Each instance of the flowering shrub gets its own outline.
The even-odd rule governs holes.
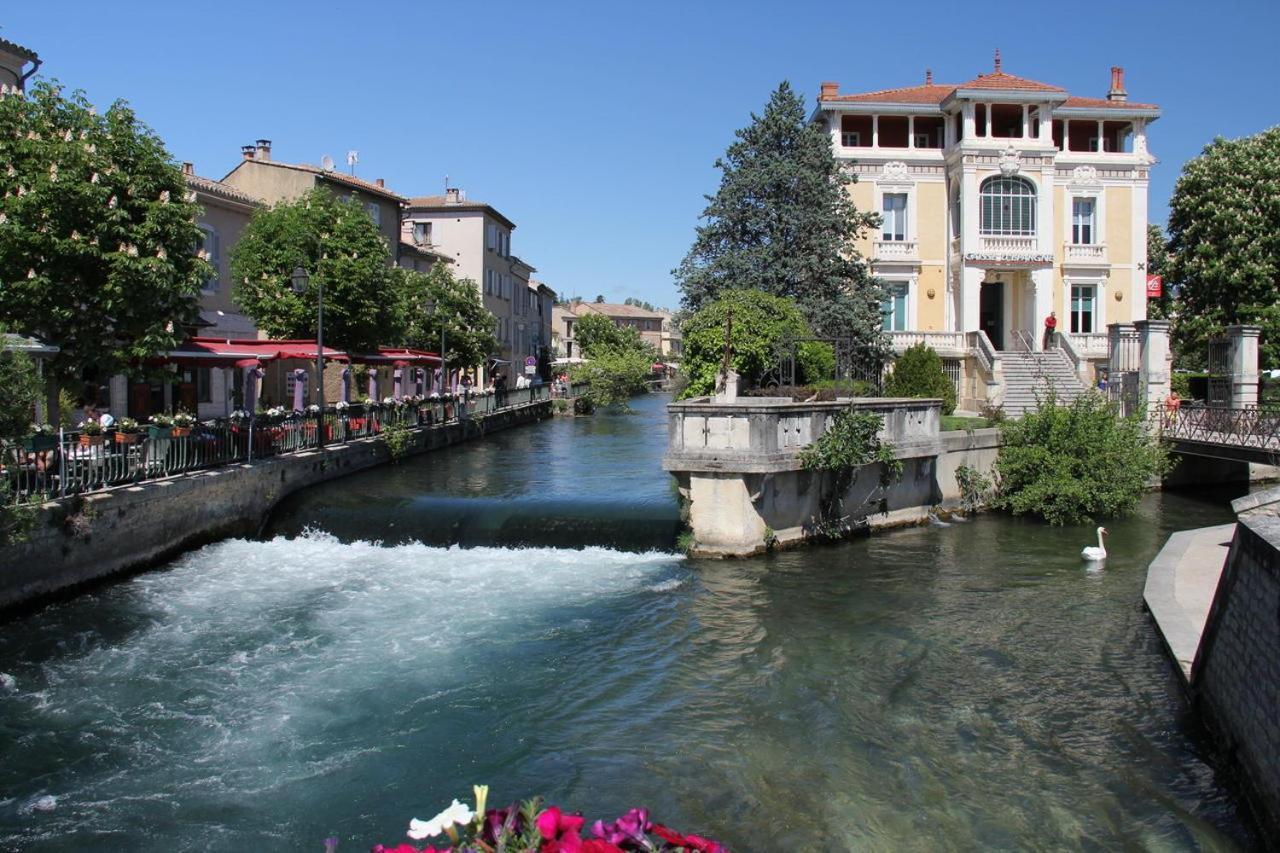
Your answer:
[[[196,423],[196,419],[193,415],[181,410],[173,415],[172,422],[174,426],[181,427],[191,427]]]
[[[162,428],[168,428],[174,426],[174,420],[172,416],[164,413],[158,413],[148,418],[151,425]]]
[[[52,436],[58,434],[58,429],[49,423],[39,424],[32,423],[30,427],[30,434],[34,436]]]
[[[89,419],[79,424],[79,430],[86,435],[99,435],[103,433],[103,428],[99,420],[93,419]]]
[[[522,853],[729,853],[720,843],[695,835],[688,835],[651,821],[646,809],[632,809],[609,824],[598,819],[591,827],[591,838],[581,836],[587,821],[579,814],[569,814],[554,805],[542,809],[540,797],[502,808],[486,810],[488,786],[475,786],[475,810],[456,800],[430,820],[411,819],[407,835],[411,840],[432,842],[421,848],[407,842],[395,846],[375,845],[371,853],[492,853],[497,850]],[[328,853],[336,850],[336,838],[325,841]],[[434,838],[446,846],[436,848]]]
[[[139,425],[136,419],[126,416],[117,420],[115,426],[118,432],[129,433],[134,433],[138,431]]]

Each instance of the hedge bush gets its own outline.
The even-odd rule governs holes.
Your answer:
[[[887,397],[941,398],[943,402],[942,414],[950,415],[956,407],[956,393],[954,384],[944,371],[941,359],[933,349],[922,343],[909,348],[894,362],[892,370],[885,384],[884,392]]]

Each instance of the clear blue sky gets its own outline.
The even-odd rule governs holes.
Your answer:
[[[323,2],[51,2],[11,3],[0,17],[0,35],[36,50],[46,62],[41,73],[83,90],[97,103],[126,98],[163,139],[176,159],[194,161],[198,173],[218,179],[236,164],[240,145],[270,137],[276,159],[316,163],[327,152],[341,164],[348,149],[360,150],[358,173],[408,195],[440,193],[446,174],[472,198],[490,202],[518,224],[512,247],[562,294],[678,302],[669,273],[687,251],[704,199],[719,182],[712,163],[781,79],[789,79],[811,103],[822,80],[838,80],[845,92],[917,84],[929,66],[939,82],[960,82],[990,69],[994,48],[1000,47],[1007,72],[1063,86],[1075,94],[1102,97],[1112,64],[1124,65],[1130,99],[1161,104],[1165,114],[1150,130],[1150,148],[1160,159],[1151,181],[1152,220],[1161,222],[1180,166],[1214,137],[1252,134],[1280,121],[1280,2],[1051,3],[681,2]]]

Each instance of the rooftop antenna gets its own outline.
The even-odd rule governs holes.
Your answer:
[[[358,162],[358,150],[349,150],[347,153],[347,163],[350,169],[351,175],[355,175],[355,168]]]
[[[449,188],[450,176],[446,174],[444,177],[444,188],[447,195],[447,193]]]
[[[321,157],[321,166],[323,171],[327,172],[331,172],[335,169],[335,164],[333,159],[330,155],[326,154]]]

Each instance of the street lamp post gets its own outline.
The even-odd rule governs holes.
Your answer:
[[[316,398],[319,411],[317,418],[317,447],[321,447],[325,444],[324,427],[325,401],[324,394],[323,323],[323,280],[318,280],[317,285],[317,346],[316,361],[317,393]],[[299,295],[306,291],[310,281],[309,274],[303,266],[297,266],[291,276],[292,290]]]
[[[440,365],[441,379],[440,394],[445,394],[445,383],[447,380],[447,364],[445,356],[446,336],[446,330],[443,316],[440,317],[440,334],[441,338],[440,355],[441,367]],[[433,300],[426,301],[426,312],[429,318],[434,319],[437,311],[440,307],[440,304]]]

